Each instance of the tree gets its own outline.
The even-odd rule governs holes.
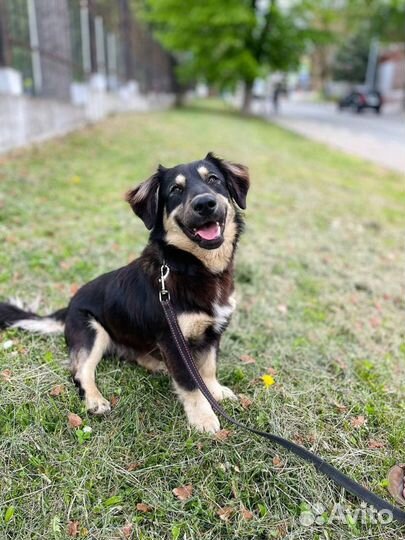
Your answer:
[[[336,54],[332,68],[333,75],[336,80],[352,82],[353,83],[363,83],[366,76],[370,44],[370,39],[367,33],[363,32],[359,32],[341,45]]]
[[[175,54],[178,62],[178,75],[183,82],[203,78],[209,85],[216,85],[221,89],[234,87],[239,80],[244,82],[244,92],[243,109],[248,110],[250,106],[254,81],[270,69],[279,70],[287,70],[296,66],[302,53],[303,33],[294,17],[294,10],[280,7],[276,0],[207,0],[187,3],[182,0],[144,0],[144,13],[162,44]]]

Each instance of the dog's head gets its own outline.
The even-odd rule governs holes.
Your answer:
[[[144,222],[147,228],[162,236],[168,243],[192,252],[191,244],[204,250],[214,250],[219,248],[232,236],[236,236],[235,220],[238,208],[246,209],[246,198],[249,187],[248,171],[245,166],[228,162],[209,153],[204,159],[170,168],[160,166],[154,175],[127,194],[127,199],[133,210]]]

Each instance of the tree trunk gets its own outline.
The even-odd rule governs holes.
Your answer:
[[[185,104],[186,90],[183,88],[179,86],[180,87],[177,87],[175,94],[175,104],[174,104],[176,108],[182,108]]]
[[[244,93],[243,97],[242,110],[245,114],[250,112],[253,94],[253,81],[245,81],[244,84]]]

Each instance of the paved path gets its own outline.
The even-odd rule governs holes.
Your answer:
[[[281,102],[278,115],[272,113],[267,116],[271,121],[310,138],[343,150],[348,153],[367,159],[388,168],[401,172],[405,174],[405,117],[403,113],[395,114],[383,111],[380,116],[371,111],[360,114],[349,112],[339,112],[334,104],[312,103],[286,100]]]

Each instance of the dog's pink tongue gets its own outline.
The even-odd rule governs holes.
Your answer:
[[[196,233],[197,234],[202,238],[206,240],[213,240],[219,237],[220,235],[220,228],[219,224],[215,223],[212,223],[205,225],[197,230]]]

